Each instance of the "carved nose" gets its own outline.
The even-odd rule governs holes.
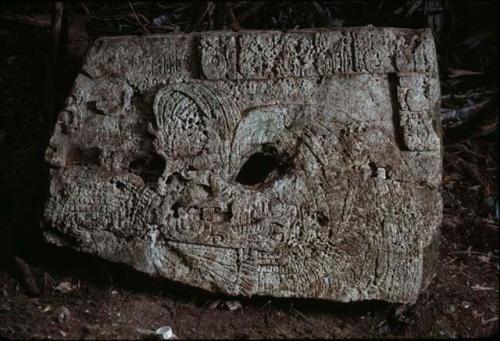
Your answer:
[[[58,167],[64,167],[65,165],[65,155],[64,151],[62,147],[54,144],[50,144],[46,150],[44,156],[45,161],[51,165],[51,166]]]

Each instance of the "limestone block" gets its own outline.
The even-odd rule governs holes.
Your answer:
[[[430,31],[365,27],[335,30],[211,32],[203,33],[99,38],[93,45],[57,121],[45,157],[51,165],[50,193],[46,205],[42,227],[46,241],[129,265],[142,272],[216,292],[233,295],[319,298],[346,302],[373,299],[404,303],[414,302],[432,275],[442,208],[440,188],[442,151],[438,114],[440,94],[434,45]]]

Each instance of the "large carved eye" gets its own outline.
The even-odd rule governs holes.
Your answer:
[[[274,170],[279,169],[279,165],[283,163],[282,160],[283,155],[277,151],[276,147],[283,136],[285,131],[285,109],[274,106],[256,107],[246,112],[245,112],[232,139],[233,143],[231,147],[230,166],[230,172],[233,176],[237,174],[235,180],[240,183],[246,185],[255,185],[263,182],[272,175]],[[255,146],[262,146],[260,151],[255,150]]]
[[[242,184],[251,186],[263,183],[272,179],[276,179],[293,170],[294,161],[293,160],[294,157],[283,151],[279,152],[274,146],[265,144],[262,147],[261,151],[255,153],[250,156],[241,167],[236,178],[236,181]]]
[[[148,184],[152,183],[156,183],[162,174],[166,164],[164,159],[157,154],[154,154],[149,156],[135,159],[130,162],[128,166],[129,171],[141,177],[144,183]]]
[[[259,152],[251,155],[241,168],[237,176],[236,181],[242,184],[247,185],[253,185],[264,182],[273,171],[278,168],[279,163],[277,157],[274,153],[266,152]]]

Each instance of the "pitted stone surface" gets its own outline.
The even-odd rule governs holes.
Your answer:
[[[101,38],[94,43],[60,115],[45,156],[51,168],[50,195],[45,210],[43,232],[48,241],[133,266],[137,270],[211,291],[235,295],[268,295],[286,297],[306,297],[345,301],[376,299],[404,303],[413,302],[432,276],[442,204],[440,191],[442,149],[438,114],[440,93],[434,44],[429,30],[384,29],[370,27],[335,30],[213,32],[190,34]]]

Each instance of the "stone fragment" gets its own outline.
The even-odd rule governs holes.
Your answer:
[[[20,277],[27,291],[31,295],[39,295],[40,291],[38,286],[34,275],[29,264],[20,257],[14,257],[14,261],[16,265],[19,272]]]
[[[55,315],[57,316],[57,320],[59,323],[63,323],[67,321],[71,315],[69,309],[63,306],[62,306],[57,309],[56,308]]]
[[[440,94],[435,49],[430,31],[365,27],[327,30],[212,32],[203,33],[101,38],[93,44],[60,115],[45,155],[51,166],[50,194],[45,208],[43,232],[47,241],[129,265],[142,272],[228,295],[320,298],[346,302],[372,299],[403,303],[413,303],[432,277],[437,251],[442,202],[440,193],[442,149],[438,115]]]
[[[234,300],[232,301],[226,301],[225,304],[228,310],[229,309],[231,311],[237,310],[242,308],[242,304],[238,301],[234,301]]]

